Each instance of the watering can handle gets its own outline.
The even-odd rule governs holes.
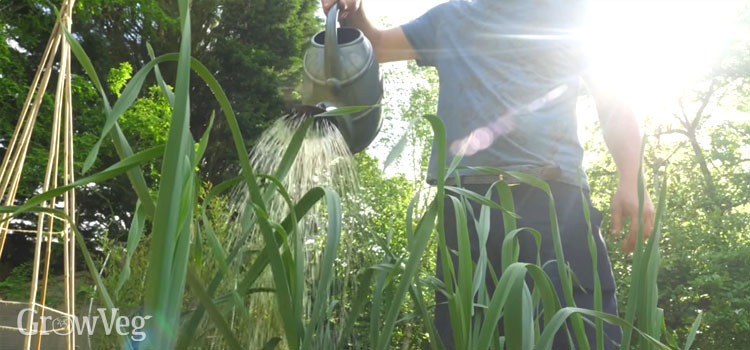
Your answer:
[[[338,48],[337,31],[336,27],[339,10],[337,2],[330,9],[328,13],[325,31],[325,40],[324,65],[325,73],[328,85],[332,85],[337,88],[339,84],[337,71],[338,61]]]

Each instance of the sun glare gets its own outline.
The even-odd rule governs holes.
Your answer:
[[[593,72],[619,90],[632,104],[638,114],[655,113],[674,101],[683,90],[707,73],[731,38],[733,29],[737,22],[737,15],[743,7],[743,1],[627,1],[601,0],[592,2],[585,34]]]
[[[589,18],[584,34],[588,49],[588,55],[595,74],[615,87],[629,100],[639,115],[652,114],[669,107],[683,91],[705,75],[731,39],[740,13],[747,5],[747,1],[733,0],[591,0]],[[374,20],[398,25],[416,17],[446,0],[414,0],[407,3],[394,0],[380,0],[367,2],[368,11]]]

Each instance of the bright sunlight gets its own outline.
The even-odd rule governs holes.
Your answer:
[[[630,101],[639,114],[653,112],[674,101],[684,88],[706,74],[731,38],[732,31],[737,23],[737,14],[744,4],[739,1],[593,1],[591,7],[588,26],[585,33],[589,46],[589,54],[595,73],[617,85],[619,89]]]
[[[746,3],[738,0],[706,1],[647,1],[595,0],[591,2],[588,24],[583,34],[588,44],[588,54],[596,74],[615,85],[632,104],[639,115],[656,112],[679,96],[683,89],[705,74],[730,40],[733,30],[737,24],[737,15]],[[366,6],[372,19],[378,22],[396,25],[408,22],[445,0],[417,0],[408,2],[389,0],[368,2]]]

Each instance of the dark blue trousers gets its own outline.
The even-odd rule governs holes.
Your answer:
[[[574,299],[577,307],[594,309],[594,284],[592,260],[587,241],[588,229],[583,212],[583,205],[589,205],[592,228],[597,248],[597,264],[603,295],[603,311],[617,316],[617,304],[614,278],[606,247],[599,232],[602,216],[592,205],[587,190],[585,194],[585,202],[582,200],[580,190],[577,186],[556,182],[550,182],[556,209],[565,259],[576,276],[580,285],[574,284]],[[545,270],[556,287],[562,305],[566,306],[556,264],[547,262],[555,259],[549,215],[549,200],[546,193],[528,185],[520,184],[511,187],[513,195],[516,212],[520,217],[517,221],[517,227],[530,227],[539,231],[542,236],[540,258]],[[505,233],[503,223],[502,212],[492,209],[490,231],[486,247],[489,260],[495,272],[499,274],[501,270],[501,248]],[[448,308],[445,297],[442,293],[436,292],[435,326],[447,349],[454,349],[453,339]],[[453,203],[446,197],[444,210],[445,220],[446,244],[450,250],[457,250],[456,224]],[[520,247],[519,262],[535,263],[537,258],[535,240],[530,233],[520,233],[519,238]],[[621,339],[621,328],[604,323],[605,349],[616,349]],[[472,255],[475,261],[479,258],[478,240],[472,214],[467,212]],[[553,349],[571,349],[564,331],[559,331],[556,336]],[[591,324],[584,322],[589,343],[594,349],[596,345],[595,329]],[[490,185],[464,185],[463,187],[484,196]],[[494,282],[488,272],[486,281],[490,295],[494,292]],[[437,253],[437,277],[442,280],[441,255]],[[469,201],[475,216],[479,217],[481,204]],[[458,256],[452,255],[454,268],[458,266]],[[493,201],[499,203],[496,191],[493,188]],[[502,335],[503,327],[499,324]]]

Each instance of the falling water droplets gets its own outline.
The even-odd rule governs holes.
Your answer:
[[[321,119],[313,122],[286,177],[280,180],[285,187],[292,200],[296,202],[313,187],[329,187],[343,196],[350,196],[357,191],[359,184],[355,164],[346,142],[338,130],[330,121]],[[250,161],[256,175],[271,175],[276,171],[285,152],[295,133],[301,125],[311,115],[289,115],[278,119],[263,133],[255,146],[250,152]],[[275,298],[272,293],[255,293],[250,295],[247,304],[255,321],[246,341],[251,348],[261,348],[271,338],[283,333],[279,316],[276,312]],[[322,249],[320,235],[326,227],[325,206],[319,202],[306,215],[300,222],[298,227],[304,249],[306,282],[314,289],[318,273],[318,258]],[[237,213],[236,217],[229,225],[230,241],[237,241],[242,234],[241,224],[246,214],[249,195],[246,185],[242,184],[234,188],[230,196],[228,205],[230,212]],[[289,206],[276,191],[270,201],[266,203],[269,220],[279,222],[289,214]],[[260,251],[265,244],[260,233],[253,231],[244,252]],[[254,288],[274,288],[270,269],[267,269],[255,284]],[[309,315],[311,304],[307,294],[302,304],[306,315]]]

